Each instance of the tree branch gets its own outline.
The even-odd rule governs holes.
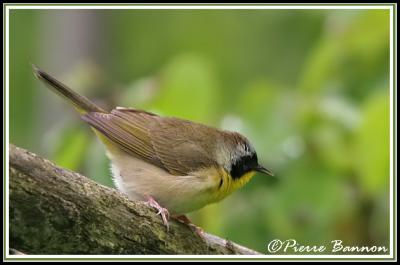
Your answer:
[[[134,202],[114,189],[102,186],[79,174],[57,167],[53,163],[25,150],[10,144],[9,151],[9,173],[10,206],[9,210],[10,246],[26,254],[260,254],[254,251],[209,234],[205,234],[203,239],[195,233],[186,225],[171,219],[168,233],[159,216],[143,202]]]

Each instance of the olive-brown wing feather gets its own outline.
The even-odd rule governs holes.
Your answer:
[[[152,116],[138,112],[135,113],[135,119],[128,117],[121,111],[114,110],[110,113],[91,112],[81,116],[83,120],[90,124],[94,128],[101,133],[124,151],[157,166],[164,168],[163,164],[161,162],[157,157],[152,146],[148,128],[147,128],[151,122]]]
[[[212,153],[215,146],[212,142],[214,141],[213,130],[206,126],[188,121],[175,118],[161,118],[157,126],[154,126],[151,130],[151,136],[153,145],[158,157],[171,173],[176,174],[188,174],[197,170],[207,168],[215,164],[212,158]]]
[[[93,112],[83,115],[82,119],[89,123],[93,127],[99,131],[123,150],[128,153],[166,170],[170,173],[176,175],[186,175],[199,169],[212,165],[213,161],[210,156],[210,150],[204,143],[204,137],[212,137],[209,133],[209,128],[203,125],[175,118],[166,118],[160,117],[154,114],[133,109],[123,109],[119,108],[113,110],[109,114]]]

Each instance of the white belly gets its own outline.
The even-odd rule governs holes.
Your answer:
[[[182,214],[199,209],[214,201],[213,195],[219,184],[219,179],[214,176],[178,176],[172,175],[165,171],[153,165],[131,156],[124,153],[113,154],[107,153],[112,162],[111,168],[115,184],[117,188],[128,196],[131,200],[145,200],[144,195],[150,195],[163,207],[167,208],[171,214]]]

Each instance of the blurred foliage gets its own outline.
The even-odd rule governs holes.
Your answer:
[[[273,170],[277,178],[256,175],[249,184],[220,203],[208,206],[190,215],[194,222],[208,231],[266,253],[266,243],[273,239],[294,239],[303,244],[327,244],[332,240],[341,239],[347,244],[389,246],[389,10],[63,10],[12,10],[10,18],[10,141],[47,157],[60,165],[82,173],[105,185],[113,186],[103,147],[75,112],[35,80],[29,63],[33,62],[105,107],[119,105],[141,108],[164,115],[181,117],[240,132],[246,135],[255,145],[262,163]]]

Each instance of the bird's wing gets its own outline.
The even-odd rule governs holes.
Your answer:
[[[215,165],[213,158],[212,160],[214,145],[212,142],[216,139],[214,131],[209,129],[207,126],[180,119],[172,118],[160,118],[159,124],[151,129],[151,136],[154,149],[156,152],[158,157],[171,173],[176,174],[186,174]]]
[[[123,150],[132,155],[136,156],[145,161],[164,169],[174,175],[185,175],[205,167],[212,165],[212,160],[209,153],[201,140],[211,135],[206,135],[207,127],[206,126],[174,118],[163,118],[151,113],[129,108],[117,108],[108,113],[103,113],[93,112],[82,115],[82,118]]]

